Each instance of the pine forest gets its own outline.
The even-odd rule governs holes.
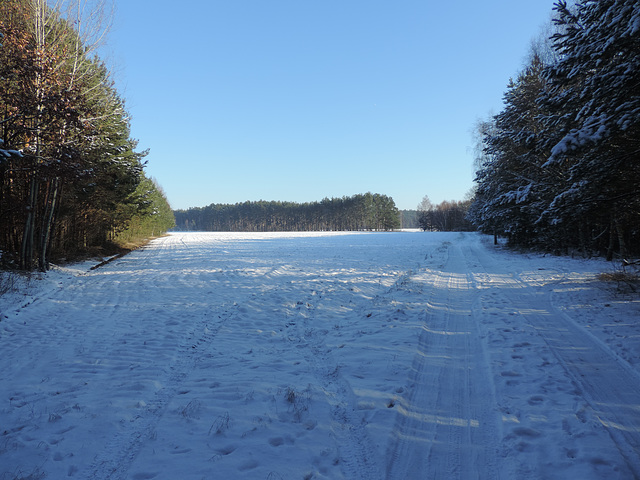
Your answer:
[[[266,201],[237,203],[233,205],[227,204],[213,204],[206,207],[174,211],[178,230],[263,232],[270,231],[304,231],[369,230],[384,231],[400,228],[400,214],[392,198],[379,194],[366,193],[340,198],[326,198],[319,202],[302,203]]]
[[[468,216],[483,232],[506,236],[511,244],[565,254],[580,252],[584,255],[605,255],[610,259],[640,254],[640,4],[635,0],[601,0],[568,4],[563,1],[555,3],[555,19],[549,42],[534,45],[528,66],[507,85],[503,111],[478,126],[481,142],[477,157],[476,197]]]
[[[106,28],[103,12],[88,12],[71,2],[60,3],[43,0],[13,0],[0,2],[0,244],[3,266],[47,270],[52,259],[67,258],[162,233],[173,226],[173,217],[162,189],[144,174],[144,152],[136,151],[137,142],[130,137],[129,117],[123,101],[116,90],[107,67],[95,53]]]

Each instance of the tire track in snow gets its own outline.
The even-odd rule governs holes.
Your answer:
[[[157,424],[159,423],[172,399],[181,393],[181,386],[190,373],[196,366],[199,360],[200,352],[206,348],[206,344],[212,342],[215,338],[217,333],[232,315],[218,321],[216,326],[211,329],[207,319],[203,319],[195,325],[194,332],[202,332],[190,336],[188,344],[181,346],[182,351],[176,352],[176,360],[170,365],[165,378],[155,379],[156,383],[161,380],[162,386],[155,394],[153,399],[144,405],[144,410],[123,427],[108,443],[103,451],[97,455],[82,477],[94,479],[123,479],[128,477],[129,469],[145,442],[153,438]]]
[[[420,335],[409,378],[411,389],[410,396],[399,403],[396,423],[389,448],[387,470],[387,479],[426,478],[471,479],[489,473],[491,478],[497,478],[497,454],[498,434],[492,378],[486,353],[476,321],[472,314],[472,306],[477,294],[468,273],[468,266],[459,248],[446,243],[439,249],[444,261],[436,270],[424,270],[415,274],[410,281],[427,284],[423,289],[430,292],[429,306]]]
[[[153,396],[156,400],[145,403],[151,382],[159,380],[153,360],[164,353],[161,336],[153,334],[148,337],[142,337],[159,326],[149,316],[125,307],[138,292],[136,282],[125,282],[128,272],[122,267],[131,261],[124,258],[98,271],[83,273],[67,284],[65,290],[47,292],[30,305],[25,313],[29,319],[19,340],[29,344],[28,351],[42,357],[32,357],[22,368],[39,369],[50,372],[50,376],[42,377],[42,388],[29,388],[32,393],[27,396],[19,390],[12,392],[16,405],[30,406],[32,411],[31,423],[36,427],[51,430],[47,442],[57,446],[52,471],[56,477],[64,469],[69,477],[91,468],[90,462],[76,463],[73,451],[87,447],[74,435],[83,428],[77,423],[81,418],[102,419],[113,418],[112,411],[125,412],[118,430],[130,433],[131,438],[125,439],[124,433],[117,437],[121,444],[117,446],[99,430],[94,432],[95,444],[105,448],[96,457],[96,462],[108,465],[104,472],[91,471],[81,478],[110,478],[112,473],[127,466],[126,459],[134,454],[136,446],[144,440],[146,433],[144,427],[134,431],[133,426],[142,425],[149,412],[162,403],[162,393]],[[164,246],[164,242],[159,240],[162,246],[150,248],[148,252],[141,250],[131,255],[142,259],[141,264],[149,263]],[[142,399],[138,404],[120,408],[126,394]],[[42,366],[40,358],[49,358],[53,365]],[[131,326],[125,329],[113,328],[117,324]],[[33,347],[41,342],[39,349]],[[109,388],[114,383],[118,388]]]
[[[340,372],[340,368],[325,341],[328,331],[318,327],[316,312],[323,299],[327,296],[325,292],[313,290],[306,300],[297,302],[298,314],[296,319],[297,339],[304,350],[303,355],[326,396],[331,409],[333,423],[331,429],[336,441],[336,445],[339,450],[341,471],[346,479],[353,480],[374,480],[382,477],[376,454],[361,415],[355,409],[356,397],[349,383]],[[331,288],[348,288],[348,285],[339,286],[333,282]]]
[[[192,305],[173,305],[170,295],[164,296],[162,291],[174,288],[181,292],[191,280],[180,271],[157,268],[157,262],[162,262],[165,251],[176,249],[188,250],[194,246],[163,237],[154,244],[137,252],[125,261],[119,261],[110,266],[110,271],[125,267],[128,262],[134,263],[136,272],[143,272],[134,289],[125,284],[116,290],[118,296],[108,303],[113,307],[104,314],[117,320],[122,308],[132,305],[136,308],[140,308],[137,304],[150,292],[157,290],[151,297],[153,308],[148,311],[141,311],[135,322],[140,330],[132,332],[132,336],[146,338],[142,344],[140,338],[129,341],[130,346],[123,346],[117,363],[139,365],[143,367],[140,373],[115,365],[105,373],[123,376],[123,385],[126,381],[142,384],[152,382],[159,387],[154,393],[148,395],[141,404],[137,414],[127,422],[123,420],[116,434],[110,438],[84,471],[81,478],[121,480],[128,477],[130,468],[145,443],[153,438],[157,427],[172,400],[182,393],[182,385],[200,361],[209,344],[215,340],[217,334],[235,314],[235,309],[220,305],[221,313],[214,319],[206,310]],[[167,367],[158,372],[153,366],[156,362]],[[105,269],[103,275],[108,283],[111,272]],[[134,322],[135,313],[128,312],[128,321]],[[96,355],[102,348],[98,345],[94,345]],[[155,301],[159,299],[165,300],[166,304]],[[165,317],[164,326],[160,320]]]
[[[545,343],[577,387],[576,393],[588,403],[593,415],[607,431],[625,461],[630,475],[640,479],[640,375],[605,344],[576,323],[572,318],[553,304],[553,298],[545,284],[526,274],[508,274],[508,268],[501,266],[501,260],[491,256],[486,252],[474,249],[470,254],[479,261],[485,271],[500,276],[502,295]],[[562,281],[554,280],[559,286]]]

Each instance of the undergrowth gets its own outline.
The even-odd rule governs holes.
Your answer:
[[[636,261],[635,262],[623,261],[620,265],[615,265],[612,271],[600,273],[597,277],[598,280],[609,283],[615,283],[619,292],[637,292],[640,288],[640,262]]]
[[[288,386],[284,393],[284,397],[287,403],[288,403],[296,421],[300,422],[303,416],[309,409],[311,401],[311,385],[308,385],[306,389],[302,391],[298,391]]]
[[[16,275],[12,272],[0,271],[0,296],[1,296],[7,293],[12,292],[16,290]]]

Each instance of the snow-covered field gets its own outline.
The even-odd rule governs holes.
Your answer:
[[[90,272],[89,263],[56,269],[22,285],[26,292],[0,296],[0,479],[306,479],[624,479],[640,477],[640,304],[638,298],[594,279],[597,273],[612,269],[604,262],[511,253],[491,244],[491,239],[478,234],[405,232],[401,233],[234,234],[228,233],[178,233],[156,240],[143,249]]]

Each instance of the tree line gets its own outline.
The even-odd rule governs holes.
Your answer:
[[[368,193],[340,198],[326,198],[319,202],[298,203],[292,202],[268,201],[246,202],[234,204],[212,204],[208,206],[174,211],[177,230],[266,232],[271,231],[349,231],[368,230],[385,231],[400,228],[400,219],[399,212],[392,198],[385,195]]]
[[[635,0],[602,0],[568,5],[563,0],[554,4],[553,33],[533,47],[527,67],[507,85],[502,111],[489,120],[479,124],[480,146],[477,157],[476,198],[470,209],[469,217],[484,232],[506,236],[511,244],[560,252],[580,251],[586,254],[605,254],[609,258],[640,254],[640,4]]]
[[[143,159],[148,152],[137,152],[137,142],[131,138],[129,118],[124,102],[116,90],[107,67],[95,53],[108,26],[106,12],[99,10],[88,11],[84,1],[11,0],[0,2],[0,246],[3,264],[28,270],[37,265],[42,270],[48,269],[50,259],[64,257],[106,246],[114,242],[165,231],[173,225],[173,218],[165,196],[155,182],[145,176]]]
[[[450,201],[444,201],[434,206],[426,195],[417,206],[417,225],[424,231],[472,231],[476,229],[472,222],[468,218],[468,211],[472,202],[471,198],[461,201],[452,200]]]

